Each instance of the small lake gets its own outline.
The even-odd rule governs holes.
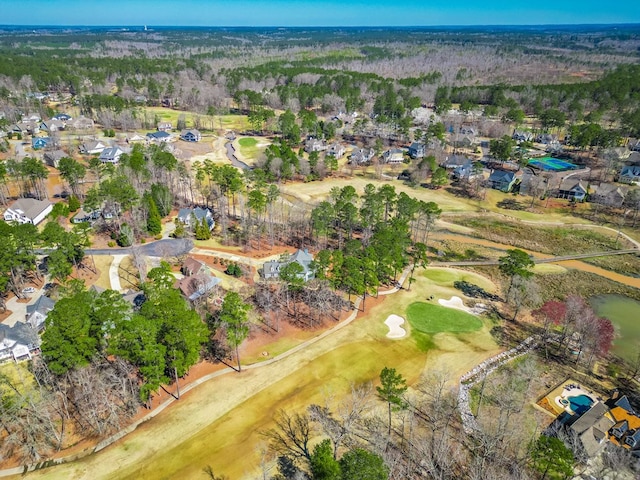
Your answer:
[[[598,315],[610,319],[616,329],[616,337],[613,348],[614,353],[630,361],[636,360],[640,346],[640,302],[624,296],[618,295],[600,295],[591,298],[590,302]]]

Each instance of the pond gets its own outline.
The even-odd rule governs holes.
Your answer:
[[[629,361],[633,361],[637,358],[640,342],[640,302],[624,296],[618,295],[601,295],[590,298],[590,302],[598,315],[610,319],[616,328],[616,337],[613,348],[613,353],[618,355]]]

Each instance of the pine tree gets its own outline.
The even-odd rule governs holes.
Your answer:
[[[149,233],[153,235],[159,235],[162,231],[162,226],[161,219],[156,203],[150,195],[146,195],[146,199],[148,207],[147,229]]]

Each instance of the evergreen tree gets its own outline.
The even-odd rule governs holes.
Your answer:
[[[161,218],[156,204],[154,200],[151,195],[145,193],[145,201],[147,205],[148,211],[147,224],[147,228],[148,232],[152,235],[159,235],[162,231],[162,227]]]

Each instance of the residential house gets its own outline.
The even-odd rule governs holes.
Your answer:
[[[337,120],[342,121],[345,125],[354,123],[358,116],[358,112],[350,113],[345,113],[341,112],[337,114],[339,115],[333,117],[332,120]]]
[[[104,149],[100,154],[99,158],[101,162],[106,163],[110,163],[114,164],[118,163],[120,158],[124,152],[119,146],[115,146],[113,147],[109,147]]]
[[[171,139],[171,135],[165,131],[156,131],[158,132],[147,133],[146,135],[147,141],[151,142],[152,143],[166,143],[170,141]]]
[[[208,267],[202,262],[195,259],[191,257],[187,257],[184,261],[181,270],[182,274],[186,276],[193,276],[201,274],[208,273],[209,271]]]
[[[334,143],[330,145],[329,145],[326,151],[326,155],[334,156],[337,159],[343,157],[346,152],[346,150],[344,146],[338,143]]]
[[[516,172],[504,170],[493,170],[490,175],[488,179],[488,183],[489,187],[498,190],[505,192],[510,192],[516,182],[517,178]]]
[[[159,122],[157,125],[157,131],[164,132],[168,132],[172,130],[173,128],[172,123],[170,122]]]
[[[393,148],[384,152],[382,156],[383,162],[391,165],[398,164],[402,164],[404,161],[404,150],[397,148]]]
[[[512,139],[513,139],[519,142],[531,142],[534,138],[533,133],[528,131],[520,130],[514,130],[513,134],[512,135]]]
[[[55,120],[63,122],[66,127],[66,123],[74,119],[69,115],[65,113],[58,113],[52,117],[52,120]]]
[[[65,123],[59,120],[52,119],[41,122],[39,127],[41,131],[42,130],[49,132],[55,132],[60,131],[65,129]]]
[[[196,227],[193,221],[194,217],[197,222],[201,223],[205,218],[210,230],[214,228],[215,224],[211,210],[206,208],[195,207],[197,208],[184,208],[179,210],[177,219],[187,227]]]
[[[543,134],[538,134],[535,139],[537,143],[545,144],[546,145],[557,144],[559,143],[557,135],[553,134],[545,133],[541,133]]]
[[[296,253],[290,256],[282,256],[280,260],[265,262],[261,272],[263,278],[268,279],[274,278],[275,279],[279,278],[280,269],[284,266],[289,264],[295,262],[302,266],[301,278],[306,282],[314,277],[314,273],[311,267],[311,263],[313,262],[313,255],[310,254],[307,249],[301,250],[300,248]]]
[[[24,323],[19,322],[11,327],[5,324],[0,324],[0,362],[11,360],[15,362],[32,358],[32,354],[38,350],[40,344],[40,340],[36,331],[28,325]]]
[[[572,415],[564,420],[564,425],[567,430],[577,438],[580,446],[587,457],[592,457],[596,455],[607,441],[607,431],[616,424],[607,414],[609,409],[604,403],[597,401],[585,412],[581,415]]]
[[[45,295],[41,295],[33,304],[27,305],[25,322],[38,332],[44,329],[46,319],[48,314],[55,306],[55,301]]]
[[[51,143],[52,143],[52,139],[49,137],[33,137],[31,143],[32,149],[34,150],[38,150],[42,149],[46,147]]]
[[[415,142],[409,146],[408,151],[409,156],[414,159],[419,158],[423,158],[425,155],[426,151],[425,146],[423,143]]]
[[[40,123],[42,120],[41,116],[37,113],[30,113],[21,117],[21,121],[27,123],[25,122],[36,123]]]
[[[144,104],[147,102],[147,97],[144,95],[136,95],[133,100],[137,103]]]
[[[626,187],[622,187],[615,184],[606,183],[602,183],[598,185],[592,185],[593,191],[590,196],[590,200],[591,202],[612,207],[620,207],[622,206],[628,190]]]
[[[190,142],[199,142],[201,139],[201,134],[198,130],[194,129],[190,129],[186,130],[183,130],[180,135],[180,139]]]
[[[32,135],[39,134],[40,130],[39,122],[20,121],[12,126],[10,131],[15,134],[19,134],[24,135],[28,134]]]
[[[309,138],[305,143],[304,151],[308,153],[325,151],[327,147],[323,141],[318,139],[313,138]]]
[[[92,155],[101,153],[107,147],[103,142],[95,140],[81,144],[79,148],[81,154],[87,154]]]
[[[218,285],[221,281],[219,278],[215,277],[208,273],[198,274],[191,276],[187,276],[177,281],[175,285],[188,300],[195,301],[206,295]]]
[[[455,180],[461,180],[470,181],[476,179],[484,179],[483,167],[477,167],[472,163],[459,166],[453,169],[452,174],[452,178]]]
[[[349,163],[357,165],[364,164],[370,161],[373,157],[375,153],[373,149],[369,148],[355,148],[352,152],[349,158]]]
[[[476,144],[476,140],[475,136],[469,135],[458,135],[452,142],[455,147],[462,148],[470,148]]]
[[[472,165],[473,161],[469,158],[462,155],[452,155],[447,157],[446,157],[444,161],[439,165],[442,167],[449,170],[453,170],[462,167],[467,167]]]
[[[68,154],[64,151],[60,149],[56,150],[53,150],[45,152],[43,157],[46,164],[51,167],[58,168],[60,160],[64,157],[68,157]]]
[[[557,192],[556,197],[578,202],[582,202],[586,199],[588,192],[588,188],[583,184],[581,180],[577,179],[568,178],[568,179],[563,180],[559,187]]]
[[[629,150],[633,152],[640,152],[640,139],[630,139],[628,145]]]
[[[126,143],[131,144],[137,143],[141,143],[145,141],[145,137],[137,133],[133,133],[133,134],[127,137],[126,139]]]
[[[40,223],[51,211],[53,207],[53,204],[47,200],[40,200],[29,198],[20,198],[13,203],[3,214],[5,221],[9,222],[13,221],[21,224],[30,223],[36,225]]]
[[[618,398],[617,391],[612,398],[606,402],[610,408],[610,414],[615,424],[608,430],[608,440],[613,444],[631,451],[633,456],[640,457],[640,417],[632,407],[627,397],[623,396]]]
[[[66,124],[77,130],[89,130],[94,128],[94,122],[92,119],[84,117],[85,116],[81,116],[76,119],[71,120]]]
[[[619,176],[618,181],[624,183],[628,183],[630,184],[640,182],[640,165],[629,165],[622,167]]]
[[[25,97],[28,99],[34,99],[42,102],[44,100],[48,98],[50,96],[46,93],[38,92],[28,92]]]

